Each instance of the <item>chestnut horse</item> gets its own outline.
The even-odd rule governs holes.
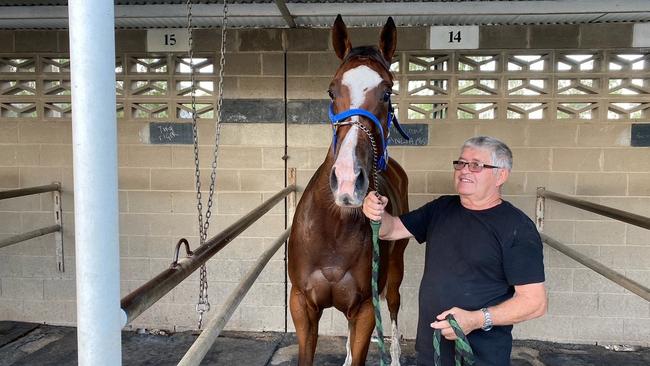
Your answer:
[[[364,365],[375,323],[371,290],[371,269],[372,245],[369,221],[361,211],[361,205],[368,190],[377,190],[390,199],[388,209],[394,216],[408,211],[406,174],[396,161],[388,158],[387,147],[388,132],[392,121],[401,133],[390,102],[393,80],[389,67],[396,45],[396,28],[391,17],[381,31],[379,48],[367,46],[352,48],[344,22],[338,15],[332,30],[333,49],[342,61],[330,85],[329,93],[332,100],[330,111],[334,133],[332,145],[325,159],[309,182],[296,209],[288,249],[288,272],[291,280],[290,307],[299,343],[299,365],[312,365],[318,337],[318,323],[324,309],[333,306],[344,314],[348,321],[347,355],[345,365]],[[400,303],[399,287],[403,278],[403,256],[408,240],[402,240],[395,242],[380,242],[379,291],[384,291],[390,314],[392,328],[391,365],[399,365],[399,334],[397,319]],[[379,187],[375,187],[374,175],[377,168]]]

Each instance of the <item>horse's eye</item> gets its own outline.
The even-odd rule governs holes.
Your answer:
[[[329,96],[331,100],[334,100],[335,98],[335,96],[331,89],[330,89],[327,91]]]
[[[390,101],[390,97],[392,93],[392,91],[388,90],[387,89],[384,93],[382,98],[383,102],[388,102]]]

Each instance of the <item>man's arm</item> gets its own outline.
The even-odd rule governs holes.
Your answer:
[[[488,308],[494,325],[497,326],[510,325],[539,317],[545,314],[547,306],[546,290],[543,283],[535,283],[515,286],[515,293],[513,297],[497,305]],[[445,311],[437,316],[438,321],[431,323],[431,327],[435,329],[441,329],[444,337],[449,340],[454,340],[456,337],[448,322],[444,320],[447,314],[453,314],[465,334],[482,327],[484,322],[484,317],[482,311],[469,311],[455,307]]]
[[[379,235],[380,239],[387,240],[396,240],[413,237],[413,236],[403,224],[399,217],[393,216],[386,212],[385,208],[388,202],[388,198],[384,196],[377,197],[375,192],[373,191],[368,193],[363,203],[363,213],[370,219],[376,221],[381,221],[381,225]]]

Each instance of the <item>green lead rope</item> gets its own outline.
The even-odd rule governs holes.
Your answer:
[[[383,333],[383,329],[380,310],[378,285],[379,273],[379,260],[380,256],[379,245],[379,232],[381,224],[381,221],[375,221],[371,220],[370,223],[372,231],[373,252],[372,261],[372,277],[371,281],[372,297],[375,319],[375,325],[378,341],[378,346],[380,354],[380,365],[383,366],[388,365]]]
[[[475,361],[474,355],[468,340],[452,314],[448,314],[446,319],[450,324],[457,338],[455,341],[455,366],[463,366],[463,360],[465,365],[473,365]],[[441,329],[435,329],[433,337],[434,357],[434,366],[441,366],[441,361],[440,347],[441,339]]]

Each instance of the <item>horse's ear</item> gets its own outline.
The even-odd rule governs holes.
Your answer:
[[[340,14],[336,17],[332,30],[332,44],[335,51],[339,59],[343,60],[351,48],[351,44],[348,35],[347,28]]]
[[[395,24],[392,18],[393,17],[389,17],[381,32],[380,41],[380,49],[385,59],[390,63],[394,54],[396,48],[397,38],[397,32]]]

